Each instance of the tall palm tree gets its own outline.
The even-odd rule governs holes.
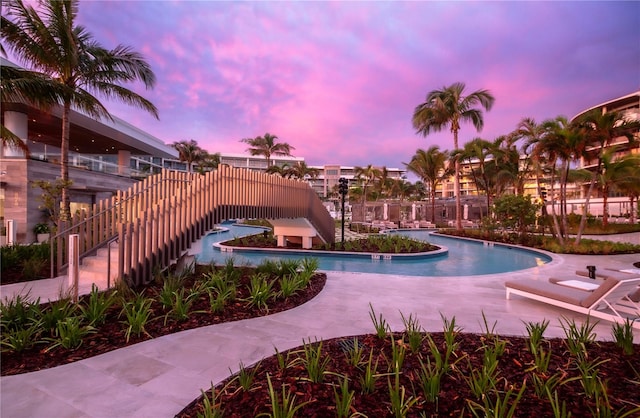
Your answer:
[[[619,189],[620,184],[624,190],[624,184],[636,182],[640,182],[640,178],[638,175],[638,167],[640,167],[640,156],[630,154],[618,160],[614,160],[614,150],[608,150],[601,156],[602,170],[598,177],[598,182],[600,185],[603,198],[603,215],[602,226],[606,229],[608,225],[609,212],[608,209],[608,199],[610,192],[614,189]]]
[[[292,165],[288,170],[290,179],[291,178],[303,180],[307,178],[310,179],[314,179],[318,177],[320,173],[320,169],[310,167],[303,161],[298,161]]]
[[[629,208],[630,223],[634,226],[638,209],[637,203],[640,196],[640,160],[635,165],[631,170],[632,172],[630,176],[618,183],[616,188],[622,193],[629,197],[630,209]]]
[[[62,108],[61,169],[61,182],[68,182],[68,162],[71,108],[75,108],[95,118],[112,118],[106,108],[93,94],[99,94],[143,109],[158,117],[157,108],[142,96],[124,87],[119,83],[140,81],[149,89],[155,84],[155,76],[149,65],[140,54],[125,46],[119,45],[112,49],[107,49],[98,43],[87,29],[76,24],[79,0],[49,0],[41,2],[37,10],[32,6],[24,4],[22,0],[8,0],[3,2],[6,12],[2,17],[0,31],[6,46],[17,58],[57,86]],[[68,220],[70,215],[68,187],[62,189],[61,221]]]
[[[478,132],[482,130],[484,123],[482,110],[474,107],[478,105],[488,111],[492,108],[495,99],[488,90],[479,90],[464,96],[465,83],[457,82],[450,86],[446,86],[439,90],[435,90],[428,93],[425,102],[420,104],[414,109],[412,121],[414,129],[419,133],[425,136],[434,131],[441,131],[448,126],[453,135],[454,151],[459,149],[458,142],[458,135],[462,122],[471,122]],[[459,160],[455,160],[455,168],[454,189],[456,200],[456,226],[457,230],[462,230],[462,221],[460,187],[460,171]]]
[[[552,217],[557,238],[562,246],[568,233],[567,212],[566,208],[567,194],[567,184],[569,180],[570,163],[576,161],[584,154],[586,147],[585,136],[563,116],[559,116],[554,119],[544,121],[543,126],[546,132],[536,144],[535,155],[544,155],[551,167],[551,199]],[[557,220],[554,198],[555,194],[553,189],[556,178],[559,178],[559,203],[561,224]],[[560,167],[558,174],[558,163]],[[580,242],[577,240],[576,245]]]
[[[214,170],[219,166],[221,159],[220,153],[211,154],[206,151],[207,150],[203,150],[203,154],[201,159],[197,163],[196,171],[201,174],[205,174],[206,172]]]
[[[625,117],[624,113],[615,111],[603,113],[601,109],[594,109],[576,121],[577,129],[581,129],[584,133],[586,144],[597,147],[596,155],[597,161],[596,167],[592,174],[591,181],[587,192],[581,220],[576,239],[576,244],[579,243],[586,223],[587,213],[590,198],[593,192],[598,176],[602,176],[602,159],[606,148],[612,144],[614,139],[624,139],[630,143],[635,141],[634,135],[640,130],[640,123],[637,121],[630,121]]]
[[[431,146],[426,150],[422,149],[418,149],[412,158],[409,163],[404,163],[408,171],[417,175],[423,182],[429,186],[428,188],[431,204],[431,222],[435,224],[435,203],[437,186],[443,182],[448,177],[453,174],[453,169],[446,164],[449,157],[448,151],[441,152],[438,146]]]
[[[368,185],[373,183],[376,179],[380,177],[382,173],[381,170],[370,164],[368,166],[364,167],[355,166],[354,171],[355,177],[363,182],[363,200],[365,204],[367,197],[367,192],[366,190]]]
[[[512,140],[516,141],[522,139],[524,142],[522,146],[522,151],[527,157],[527,172],[529,172],[529,164],[535,176],[536,182],[536,191],[538,196],[542,195],[541,182],[543,167],[543,161],[539,159],[537,155],[533,155],[532,151],[536,144],[542,137],[545,131],[543,126],[536,123],[533,118],[523,118],[518,124],[515,131],[511,135]]]
[[[192,140],[185,140],[177,141],[172,144],[172,147],[178,151],[179,159],[181,162],[185,162],[187,166],[187,171],[191,174],[193,163],[198,164],[204,160],[208,154],[205,150],[201,148],[195,140],[191,139]]]
[[[492,143],[481,138],[475,138],[464,145],[463,149],[456,153],[456,160],[460,159],[468,161],[470,168],[472,177],[478,191],[482,190],[485,194],[487,199],[486,203],[487,215],[490,215],[491,196],[495,189],[495,177],[491,176],[496,174],[495,168],[492,170],[487,169],[487,164],[492,159],[493,147]],[[493,165],[495,167],[495,160],[494,158]]]
[[[240,141],[243,142],[251,146],[246,150],[253,156],[264,156],[267,163],[267,168],[271,166],[271,155],[290,156],[291,154],[291,150],[296,149],[287,143],[278,143],[275,141],[279,138],[266,132],[264,136],[258,136],[254,138],[245,138]]]

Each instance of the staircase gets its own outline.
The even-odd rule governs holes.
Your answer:
[[[111,245],[110,272],[111,279],[109,283],[107,281],[108,260],[109,260],[108,250],[106,247],[98,249],[96,255],[88,256],[84,257],[79,268],[79,289],[81,294],[90,292],[93,283],[101,290],[107,289],[108,285],[112,288],[118,279],[118,253],[119,251],[117,242]]]

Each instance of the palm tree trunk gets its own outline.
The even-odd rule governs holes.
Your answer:
[[[634,202],[635,198],[632,194],[629,199],[630,199],[630,223],[631,225],[635,225],[635,218],[636,210],[637,210],[634,206]]]
[[[460,232],[462,229],[462,220],[461,207],[460,184],[460,180],[459,176],[460,172],[460,167],[459,158],[456,158],[454,165],[455,174],[454,183],[454,190],[456,206],[456,229]],[[457,129],[453,129],[454,141],[454,151],[458,151],[458,133]]]
[[[609,213],[607,205],[608,205],[608,199],[609,187],[605,186],[603,188],[603,216],[602,225],[605,230],[608,226],[608,221]]]
[[[590,198],[593,192],[595,185],[597,177],[597,173],[599,172],[601,163],[599,159],[598,167],[592,174],[591,182],[586,196],[581,218],[578,231],[576,238],[575,245],[579,245],[586,222]]]
[[[69,172],[68,164],[69,154],[70,120],[70,115],[71,105],[69,101],[65,101],[63,109],[62,120],[62,133],[60,157],[61,171],[61,181],[63,185],[61,193],[61,198],[60,221],[67,222],[70,218],[70,202],[68,186]]]
[[[552,216],[553,224],[553,228],[560,245],[564,247],[564,238],[561,232],[560,225],[557,216],[555,206],[554,190],[555,178],[555,164],[554,169],[552,173],[551,180],[549,195],[550,195],[551,207]]]
[[[431,221],[435,226],[435,189],[433,186],[432,189],[430,193],[431,201]]]

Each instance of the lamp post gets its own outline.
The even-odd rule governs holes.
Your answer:
[[[339,180],[339,193],[342,197],[341,208],[341,232],[342,244],[344,244],[344,236],[345,214],[345,197],[348,192],[348,179],[341,177]]]

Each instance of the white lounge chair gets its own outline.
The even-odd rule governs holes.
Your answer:
[[[530,280],[506,281],[506,298],[511,300],[511,295],[517,295],[601,319],[619,323],[623,323],[628,319],[632,320],[634,328],[640,329],[640,304],[630,299],[629,295],[635,292],[640,283],[640,277],[629,275],[631,278],[624,278],[608,276],[596,286],[592,282],[592,290],[576,287],[581,282],[575,279],[575,283],[567,283],[567,280],[560,280],[556,283]]]

